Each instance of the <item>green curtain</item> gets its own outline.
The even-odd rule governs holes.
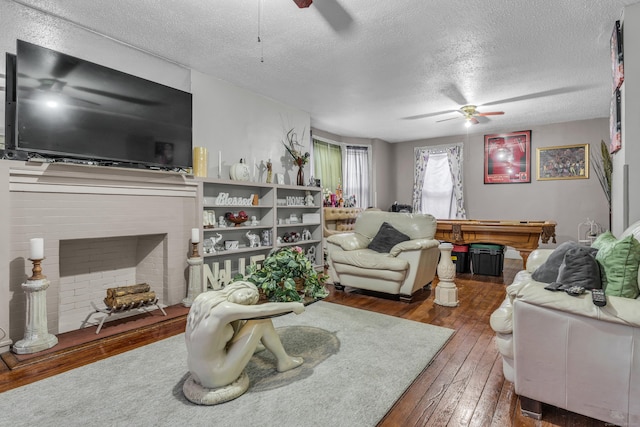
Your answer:
[[[320,179],[322,188],[328,188],[331,192],[335,192],[338,184],[342,183],[342,158],[341,147],[337,145],[328,143],[314,139],[313,142],[314,166],[314,178]]]

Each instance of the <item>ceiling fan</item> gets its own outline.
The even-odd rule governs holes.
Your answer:
[[[501,111],[487,112],[479,112],[476,105],[466,105],[457,110],[452,110],[458,112],[462,114],[464,119],[467,121],[466,126],[470,126],[472,124],[476,124],[480,123],[477,117],[482,117],[498,115],[502,115],[505,113]],[[453,117],[436,121],[440,122],[462,118],[460,117]]]

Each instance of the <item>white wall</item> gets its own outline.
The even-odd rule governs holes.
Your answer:
[[[16,40],[19,39],[87,60],[169,86],[186,91],[190,91],[190,70],[123,44],[114,41],[66,22],[7,0],[0,0],[0,73],[4,74],[5,66],[5,52],[16,54]],[[0,102],[0,135],[4,135],[4,102]]]
[[[464,142],[464,157],[465,207],[467,211],[467,218],[474,219],[535,220],[553,220],[557,222],[556,232],[558,243],[569,240],[577,240],[577,225],[589,218],[608,228],[608,208],[604,194],[594,173],[590,173],[590,179],[537,181],[535,172],[536,164],[536,148],[542,147],[589,143],[592,150],[599,150],[600,140],[608,140],[608,118],[532,127],[532,159],[531,163],[532,175],[531,183],[515,184],[484,184],[484,134],[475,134],[425,140],[396,144],[396,156],[394,168],[397,172],[397,184],[396,191],[400,203],[411,203],[414,164],[413,153],[414,147]]]
[[[310,117],[307,113],[251,92],[211,76],[192,70],[193,116],[193,145],[208,148],[208,177],[218,177],[218,155],[221,151],[223,163],[222,168],[222,178],[228,179],[230,167],[242,157],[253,170],[254,159],[257,165],[264,161],[265,166],[268,159],[272,159],[274,178],[276,173],[285,173],[285,184],[296,183],[297,167],[293,166],[290,155],[286,151],[282,143],[289,129],[294,128],[306,152],[310,150]],[[309,163],[305,167],[305,183],[309,178]]]

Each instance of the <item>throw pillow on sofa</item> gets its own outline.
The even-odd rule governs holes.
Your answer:
[[[544,289],[553,290],[566,290],[573,286],[580,286],[586,289],[600,289],[602,286],[600,268],[598,263],[595,258],[596,250],[582,246],[575,246],[566,251],[566,252],[559,270],[557,278],[549,285]]]
[[[599,249],[595,259],[599,262],[601,268],[603,288],[605,289],[605,294],[609,296],[617,296],[629,298],[637,298],[640,293],[637,282],[638,276],[638,269],[640,265],[640,243],[632,234],[619,240],[614,237],[613,234],[607,231],[599,236],[593,243],[592,247]]]
[[[383,222],[379,229],[379,231],[369,244],[368,248],[381,253],[388,253],[396,244],[410,240],[410,237],[394,228],[392,225],[387,222]]]
[[[536,281],[546,283],[551,283],[557,280],[560,267],[568,250],[578,247],[584,247],[573,241],[569,241],[563,243],[556,247],[543,264],[542,264],[533,272],[531,277]]]

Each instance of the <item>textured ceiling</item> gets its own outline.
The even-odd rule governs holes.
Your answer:
[[[14,1],[59,17],[144,50],[306,111],[311,115],[312,127],[346,137],[378,138],[391,143],[465,133],[464,119],[437,121],[462,115],[454,111],[464,104],[476,104],[481,111],[504,111],[505,115],[482,118],[469,132],[490,133],[525,129],[535,125],[608,116],[611,93],[611,69],[609,41],[615,20],[621,19],[624,7],[639,0],[495,0],[491,1],[317,0],[307,9],[299,9],[292,0],[22,0]]]

